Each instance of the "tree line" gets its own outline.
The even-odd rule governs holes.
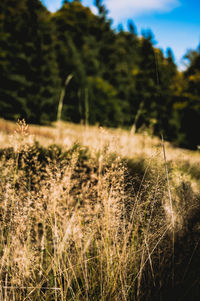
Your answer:
[[[56,120],[59,100],[61,91],[65,87],[61,119],[78,123],[98,124],[104,126],[129,128],[133,125],[137,132],[147,128],[152,134],[160,135],[180,146],[195,149],[200,143],[200,47],[195,50],[188,51],[185,56],[188,61],[186,70],[182,72],[178,71],[171,49],[167,49],[165,55],[155,44],[153,33],[149,30],[144,31],[139,36],[132,20],[128,21],[126,31],[120,25],[117,30],[112,28],[112,21],[108,18],[106,9],[101,0],[94,1],[99,13],[95,14],[78,0],[70,1],[64,0],[61,8],[56,13],[50,13],[39,0],[1,0],[0,5],[0,116],[7,119],[16,120],[24,117],[29,123],[46,124]],[[69,78],[68,84],[64,85]]]

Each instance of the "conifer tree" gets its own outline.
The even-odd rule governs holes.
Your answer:
[[[31,122],[40,123],[48,122],[55,119],[60,89],[61,87],[58,75],[58,71],[55,54],[55,40],[52,29],[50,25],[50,14],[38,0],[26,0],[27,22],[26,20],[27,31],[23,41],[25,52],[29,59],[29,67],[26,73],[27,79],[29,84],[27,90],[27,105],[29,109],[29,114],[28,118]]]
[[[4,0],[0,2],[0,113],[2,117],[10,119],[16,119],[22,116],[26,117],[27,110],[26,103],[26,98],[25,92],[27,84],[25,75],[23,71],[27,68],[27,59],[23,52],[22,46],[19,39],[23,26],[22,12],[26,11],[25,10],[25,1],[23,0],[15,1],[17,0]]]
[[[136,99],[136,107],[141,111],[140,116],[138,120],[137,127],[145,126],[149,127],[152,122],[154,121],[156,112],[156,106],[158,95],[157,75],[156,70],[156,65],[155,54],[153,45],[154,39],[152,32],[148,30],[149,31],[143,32],[143,36],[140,42],[139,51],[140,59],[139,64],[139,68],[138,72],[136,76],[136,92],[137,90]]]
[[[200,45],[197,50],[193,50],[186,53],[185,57],[189,61],[188,66],[184,73],[184,78],[182,86],[182,93],[179,102],[175,103],[175,119],[177,127],[177,141],[180,146],[187,147],[194,149],[196,149],[199,144],[200,146],[200,133],[198,129],[200,128]]]

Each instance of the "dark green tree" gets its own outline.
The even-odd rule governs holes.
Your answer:
[[[158,90],[159,88],[157,80],[157,74],[155,54],[155,50],[153,46],[154,38],[152,32],[148,30],[148,31],[143,32],[143,36],[140,41],[140,46],[139,51],[140,55],[140,59],[138,72],[136,76],[136,88],[137,92],[136,99],[136,108],[139,108],[140,112],[139,117],[137,121],[136,128],[140,128],[142,126],[149,127],[156,119],[156,107],[158,100],[159,95]]]
[[[52,31],[49,25],[49,18],[50,14],[43,6],[39,0],[4,0],[2,6],[1,30],[4,34],[0,42],[1,51],[0,62],[5,58],[4,63],[0,63],[0,68],[2,68],[1,76],[2,78],[0,86],[1,100],[1,109],[3,117],[11,118],[24,117],[30,122],[39,123],[44,122],[48,122],[56,118],[56,104],[58,101],[58,88],[59,86],[57,73],[57,69],[54,52],[54,40]]]
[[[188,66],[183,75],[182,90],[179,101],[176,102],[174,106],[174,123],[176,120],[177,130],[177,143],[181,146],[189,148],[196,149],[199,144],[200,146],[200,134],[198,129],[200,128],[200,66],[200,46],[195,51],[193,50],[188,52],[185,57],[188,61]]]
[[[26,102],[26,94],[25,92],[27,85],[26,77],[23,71],[26,70],[27,65],[28,61],[23,51],[23,48],[20,42],[19,37],[19,33],[23,27],[23,21],[22,14],[25,10],[25,1],[23,0],[15,1],[17,0],[4,0],[0,2],[0,115],[5,118],[17,120],[16,119],[22,116],[26,116],[27,111]]]
[[[155,49],[156,70],[157,76],[157,83],[158,95],[157,100],[155,105],[156,111],[155,115],[156,122],[154,128],[154,133],[159,135],[163,134],[165,138],[169,140],[173,138],[174,133],[174,128],[170,122],[173,112],[173,105],[175,101],[174,94],[174,90],[173,85],[177,75],[177,69],[171,49],[168,48],[166,52],[167,56],[165,57],[159,49]]]
[[[29,113],[28,120],[35,123],[43,123],[55,120],[57,112],[57,106],[60,89],[61,86],[58,75],[58,70],[55,53],[55,40],[53,31],[50,25],[50,14],[38,0],[26,0],[26,22],[27,30],[22,41],[26,55],[29,59],[29,64],[28,69],[26,72],[26,76],[29,84],[27,91],[27,105],[29,109]]]

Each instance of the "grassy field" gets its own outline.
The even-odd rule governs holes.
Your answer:
[[[160,300],[164,301],[175,300],[200,301],[200,153],[177,148],[146,133],[136,134],[132,131],[108,129],[59,122],[51,127],[28,126],[22,121],[17,124],[0,120],[0,296],[0,300],[90,300],[105,301],[120,300],[141,301]]]

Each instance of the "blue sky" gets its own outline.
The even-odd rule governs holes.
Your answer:
[[[132,19],[136,26],[139,35],[142,29],[151,29],[155,35],[155,39],[157,42],[156,47],[160,47],[165,51],[167,47],[172,48],[177,63],[180,69],[184,69],[184,63],[182,58],[188,49],[196,49],[200,41],[200,0],[104,0],[103,2],[109,11],[109,17],[113,19],[113,27],[116,28],[118,24],[123,24],[126,29],[127,20]],[[49,10],[53,12],[60,8],[62,0],[42,0]],[[83,4],[90,7],[95,13],[95,9],[93,5],[93,0],[82,0]]]

